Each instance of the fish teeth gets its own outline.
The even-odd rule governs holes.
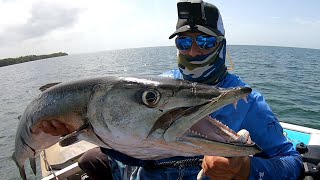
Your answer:
[[[199,136],[206,138],[208,137],[206,136],[203,134],[202,134],[199,132],[192,130],[189,129],[188,132],[192,132],[191,133],[196,135]]]
[[[237,109],[238,100],[232,103],[235,109]],[[247,96],[243,96],[242,99],[247,103],[248,103]]]
[[[234,104],[233,105],[235,109],[237,109],[237,105],[238,101],[236,101],[232,103]]]
[[[248,103],[247,96],[242,97],[243,100],[247,103]]]
[[[220,125],[218,126],[223,126],[224,127],[230,132],[234,134],[238,134],[236,133],[226,125],[222,123],[217,119],[213,119],[212,117],[208,116],[209,118],[207,119],[213,123],[213,124],[217,123]]]

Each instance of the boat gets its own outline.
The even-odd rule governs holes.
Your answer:
[[[93,144],[86,141],[80,141],[68,146],[62,146],[58,143],[57,143],[50,147],[44,150],[40,154],[40,158],[41,168],[42,180],[61,179],[78,180],[83,178],[86,174],[79,168],[77,160],[82,154],[91,149],[97,147],[97,146]]]
[[[42,174],[42,180],[63,179],[68,179],[72,180],[85,179],[86,174],[82,171],[78,165],[77,161],[80,156],[87,151],[97,146],[88,142],[84,141],[79,141],[69,146],[63,147],[58,143],[42,151],[40,155],[41,168]],[[301,126],[284,122],[280,122],[284,130],[284,134],[293,144],[302,155],[304,160],[305,169],[309,167],[311,169],[315,167],[320,161],[320,130]],[[310,149],[308,152],[306,148]]]

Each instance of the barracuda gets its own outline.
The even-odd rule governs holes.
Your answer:
[[[223,89],[212,86],[180,80],[158,77],[143,78],[125,77],[111,77],[95,78],[54,85],[43,92],[29,104],[20,119],[15,141],[15,150],[13,158],[19,168],[22,179],[26,179],[24,164],[29,157],[33,172],[36,173],[35,157],[44,149],[60,141],[60,137],[47,134],[39,130],[40,121],[56,120],[78,130],[61,139],[66,140],[76,136],[80,140],[85,140],[105,148],[111,148],[133,157],[148,160],[154,160],[176,156],[215,155],[228,157],[237,156],[245,156],[258,153],[260,149],[250,139],[248,132],[244,130],[236,133],[218,121],[209,117],[208,115],[226,105],[234,103],[238,100],[247,96],[252,90],[247,87],[240,87],[228,89]]]

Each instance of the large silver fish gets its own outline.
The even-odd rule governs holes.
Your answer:
[[[20,119],[15,141],[15,150],[13,157],[20,171],[22,178],[26,179],[24,164],[29,157],[33,171],[35,172],[35,157],[44,149],[60,141],[60,137],[50,135],[38,130],[41,121],[57,120],[79,131],[68,135],[63,140],[76,136],[81,140],[86,140],[102,147],[111,148],[133,157],[146,160],[166,158],[176,156],[214,155],[230,157],[235,156],[245,156],[258,153],[260,149],[251,141],[247,131],[241,131],[237,134],[224,125],[213,119],[208,117],[209,114],[248,95],[252,90],[247,87],[240,87],[229,89],[222,89],[207,85],[186,81],[160,77],[146,78],[120,77],[103,77],[58,84],[46,90],[42,93],[29,104]]]

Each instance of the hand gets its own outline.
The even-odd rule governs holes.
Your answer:
[[[42,131],[53,136],[62,136],[70,133],[75,131],[76,130],[72,127],[66,124],[64,124],[60,122],[57,120],[43,120],[42,122],[41,120],[39,127],[34,131],[32,132],[36,133],[40,131]]]
[[[205,175],[214,180],[215,179],[228,179],[245,180],[249,178],[250,172],[250,158],[246,156],[242,157],[238,157],[228,158],[217,156],[204,156],[204,158],[202,164],[203,171]]]

